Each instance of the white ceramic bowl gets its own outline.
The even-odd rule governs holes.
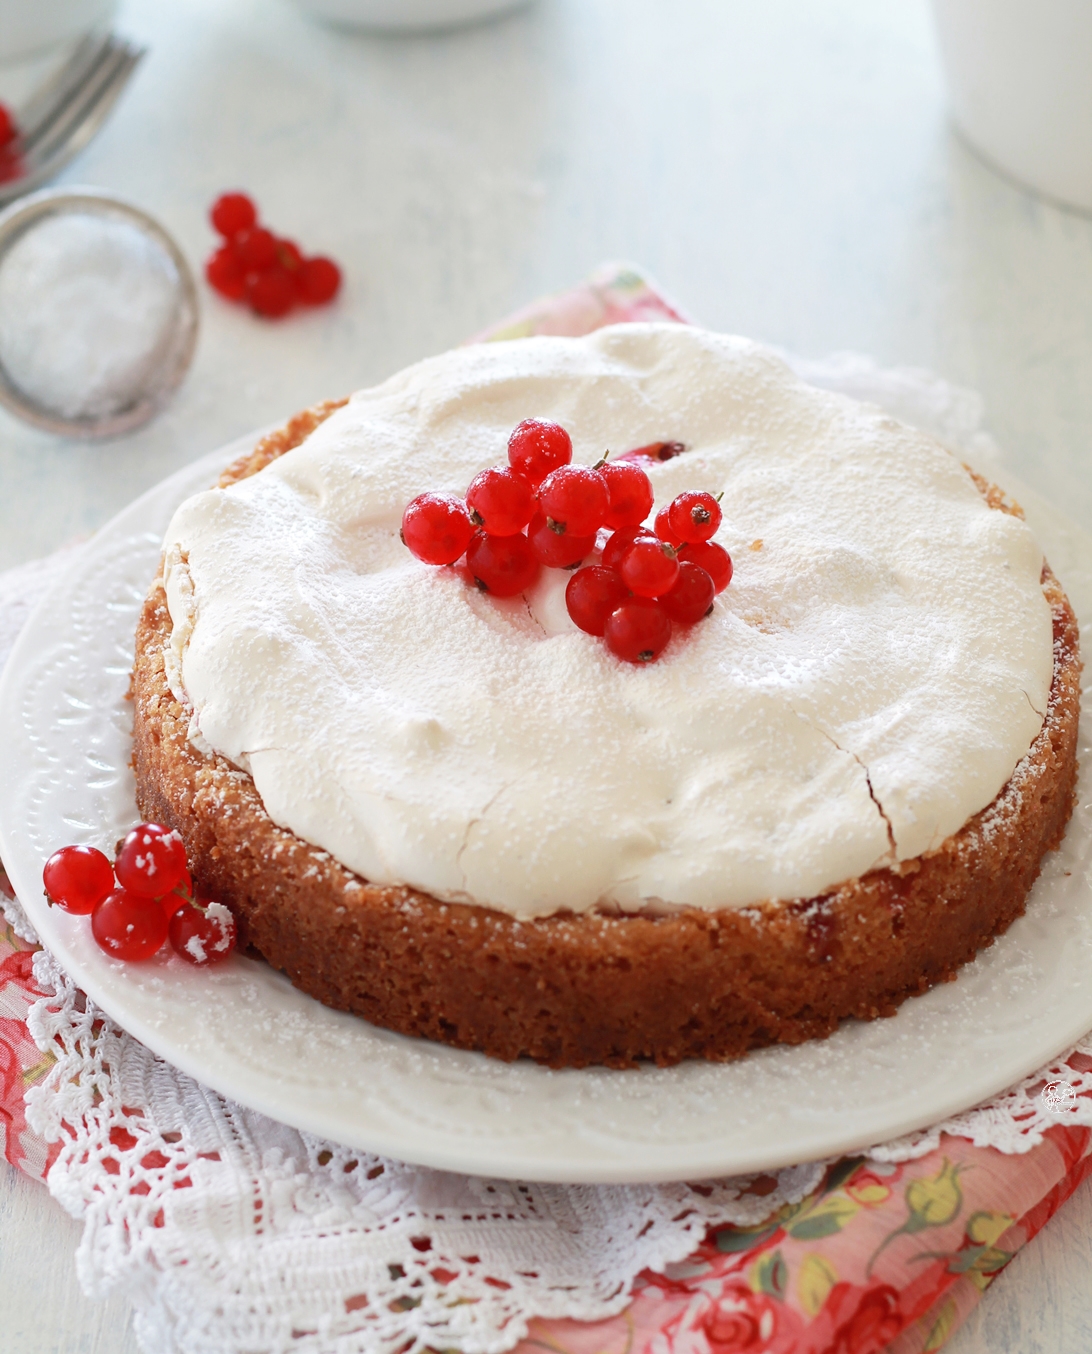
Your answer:
[[[451,28],[497,16],[526,4],[529,0],[296,0],[302,8],[325,20],[341,25],[386,31],[408,33]]]
[[[966,139],[988,160],[1040,194],[1092,213],[1092,0],[938,0],[933,1],[954,120]]]

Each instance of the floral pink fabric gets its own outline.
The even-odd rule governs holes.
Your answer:
[[[643,1273],[626,1310],[604,1321],[536,1320],[516,1354],[807,1354],[919,1354],[940,1349],[1014,1254],[1033,1237],[1092,1170],[1092,1129],[1058,1124],[1031,1151],[1011,1156],[945,1135],[934,1152],[897,1166],[861,1156],[834,1163],[812,1196],[779,1210],[758,1228],[713,1228],[690,1258],[661,1274]],[[59,1149],[30,1133],[24,1117],[24,1092],[43,1078],[53,1060],[29,1038],[24,1016],[39,995],[31,969],[34,947],[0,925],[0,1146],[7,1161],[43,1181]],[[578,288],[533,305],[477,338],[495,340],[544,333],[578,335],[612,322],[652,319],[688,322],[634,267],[609,264]],[[1075,1071],[1092,1071],[1092,1059],[1078,1053],[1069,1059]],[[775,1184],[761,1176],[750,1187],[760,1196]],[[0,868],[0,890],[11,891]]]

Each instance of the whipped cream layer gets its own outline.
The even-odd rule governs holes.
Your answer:
[[[463,348],[421,363],[354,397],[298,447],[249,480],[193,496],[176,511],[165,540],[165,582],[174,631],[167,669],[175,693],[193,706],[192,737],[250,773],[272,819],[375,883],[407,883],[444,900],[469,901],[523,918],[593,909],[736,908],[771,898],[811,897],[845,880],[934,849],[999,792],[1041,728],[1052,676],[1052,622],[1040,585],[1042,554],[1024,522],[988,508],[959,462],[937,443],[869,406],[802,384],[775,355],[750,342],[680,326],[624,324],[578,340],[542,337]],[[477,470],[504,461],[510,429],[531,415],[562,422],[582,463],[658,440],[683,441],[690,450],[651,471],[658,508],[686,487],[724,493],[718,539],[734,557],[735,577],[705,622],[675,635],[659,662],[631,667],[570,622],[563,602],[568,573],[548,569],[530,595],[500,602],[474,589],[456,569],[427,567],[411,557],[397,536],[404,504],[426,488],[463,493]]]

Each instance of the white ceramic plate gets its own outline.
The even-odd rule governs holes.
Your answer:
[[[350,1145],[430,1166],[495,1177],[592,1182],[692,1179],[768,1169],[864,1147],[939,1120],[985,1099],[1050,1060],[1092,1027],[1092,789],[1087,771],[1064,847],[1048,859],[1025,916],[952,982],[904,1004],[892,1019],[846,1024],[828,1041],[766,1049],[728,1066],[691,1063],[671,1069],[552,1071],[527,1062],[510,1065],[385,1032],[314,1002],[263,963],[237,958],[220,970],[197,971],[172,955],[127,967],[97,949],[86,920],[46,907],[41,890],[41,864],[61,844],[84,841],[108,849],[137,818],[129,766],[131,714],[125,699],[137,609],[156,568],[161,536],[177,501],[208,483],[253,437],[198,461],[131,504],[86,546],[68,577],[47,596],[21,636],[0,685],[0,745],[5,753],[0,791],[0,850],[15,888],[45,944],[101,1008],[157,1053],[215,1090],[284,1122]],[[1024,492],[1029,518],[1092,634],[1092,541]],[[1092,768],[1088,721],[1082,727],[1082,763]]]

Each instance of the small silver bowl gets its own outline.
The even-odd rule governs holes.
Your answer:
[[[153,218],[124,200],[95,188],[44,190],[25,197],[0,214],[0,403],[22,420],[56,434],[83,439],[110,438],[142,426],[161,409],[184,378],[194,355],[198,328],[198,296],[191,270],[174,240]],[[27,389],[26,357],[15,353],[10,337],[32,333],[37,293],[27,279],[34,271],[33,251],[26,246],[35,230],[63,218],[93,218],[127,228],[105,233],[114,246],[134,244],[155,292],[154,337],[141,358],[139,348],[118,390],[102,392],[79,408],[62,394],[53,404],[40,390]],[[111,324],[116,334],[126,329],[115,299],[106,308],[110,313],[95,317],[93,288],[78,297],[79,282],[87,278],[76,268],[69,279],[78,291],[68,296],[74,313],[71,332],[63,335],[58,351],[74,336],[86,345],[100,317],[104,346]],[[27,293],[18,314],[7,304],[6,267],[11,270],[11,294]],[[38,337],[37,357],[48,350]],[[24,368],[22,384],[15,370],[22,362]],[[63,384],[63,370],[55,378]]]

